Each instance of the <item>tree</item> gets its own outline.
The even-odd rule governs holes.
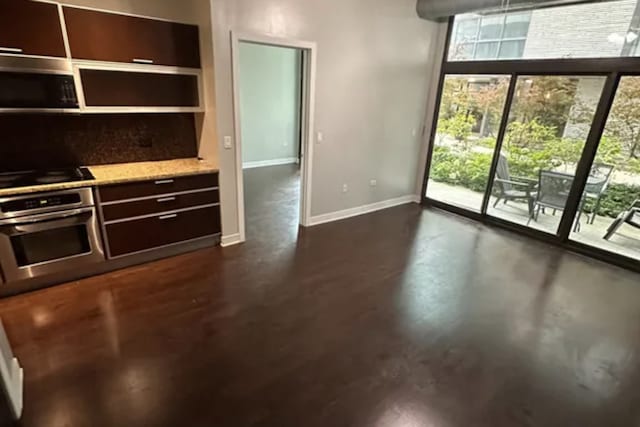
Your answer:
[[[444,84],[442,95],[440,110],[440,119],[447,119],[452,117],[461,111],[468,112],[470,105],[470,100],[468,86],[468,79],[464,78],[446,78]]]
[[[498,78],[490,77],[446,77],[444,84],[439,117],[441,122],[456,117],[460,125],[462,121],[461,118],[456,116],[465,115],[465,121],[472,124],[471,129],[480,119],[481,123],[481,136],[486,136],[492,134],[491,130],[497,130],[497,125],[501,117],[504,106],[508,84],[508,78]],[[445,132],[441,130],[448,126],[438,125],[439,132]]]
[[[640,78],[634,77],[626,77],[621,80],[605,130],[606,134],[620,139],[628,159],[636,159],[640,158]]]
[[[438,133],[448,134],[454,137],[459,142],[464,144],[465,151],[467,148],[466,142],[472,132],[473,126],[476,122],[474,117],[463,112],[460,112],[452,117],[440,121],[438,128]]]
[[[511,115],[515,120],[525,123],[535,120],[542,125],[555,128],[557,136],[561,136],[574,106],[577,91],[578,81],[574,78],[558,76],[536,76],[534,77],[520,77],[517,84],[516,93]]]
[[[480,86],[473,96],[474,105],[477,110],[482,116],[484,125],[481,130],[481,136],[495,136],[494,132],[498,127],[503,113],[509,82],[508,78],[497,78],[492,80],[487,84]]]

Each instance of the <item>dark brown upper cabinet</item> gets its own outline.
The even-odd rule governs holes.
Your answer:
[[[0,0],[0,54],[17,54],[58,57],[66,57],[62,28],[58,8],[55,4],[23,0]]]
[[[72,58],[77,59],[129,63],[139,63],[194,68],[201,68],[198,26],[196,26],[83,9],[65,6],[63,7]]]

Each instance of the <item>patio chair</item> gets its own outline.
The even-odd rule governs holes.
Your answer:
[[[574,179],[573,175],[553,171],[541,170],[539,174],[538,191],[534,203],[534,214],[527,225],[533,220],[537,221],[541,210],[548,208],[554,211],[564,211],[567,204],[568,199]],[[579,231],[580,227],[580,218],[578,218],[573,231]],[[578,211],[581,217],[584,200],[582,200]]]
[[[620,228],[622,225],[626,224],[636,228],[640,229],[640,199],[635,201],[631,207],[627,210],[621,213],[612,224],[611,224],[604,237],[605,240],[609,240]]]
[[[534,203],[536,196],[535,189],[537,182],[531,179],[519,177],[511,177],[507,159],[504,155],[500,155],[497,167],[493,192],[496,200],[493,206],[497,207],[498,203],[502,200],[505,204],[509,201],[515,201],[522,200],[526,201],[528,205],[529,217],[532,218],[534,213]]]
[[[589,181],[586,186],[584,196],[585,198],[595,200],[592,214],[590,218],[587,222],[589,224],[593,224],[598,214],[602,198],[607,190],[615,166],[602,163],[597,163],[593,165],[590,174]]]

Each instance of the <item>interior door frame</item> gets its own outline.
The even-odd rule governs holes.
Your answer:
[[[317,43],[295,39],[278,37],[256,33],[251,33],[231,31],[231,39],[234,129],[236,144],[235,151],[238,219],[240,240],[242,242],[246,241],[246,223],[244,200],[244,185],[242,161],[242,139],[240,105],[239,53],[240,43],[250,43],[268,46],[299,49],[302,53],[302,98],[300,124],[302,130],[301,163],[300,217],[299,224],[304,227],[311,226],[311,208],[313,153],[317,52]]]
[[[624,76],[640,75],[640,57],[570,59],[512,60],[468,61],[448,62],[448,54],[451,41],[454,17],[449,22],[437,93],[435,99],[434,117],[430,134],[422,192],[421,197],[423,206],[429,206],[444,210],[479,221],[486,224],[503,228],[577,252],[640,272],[640,263],[635,259],[571,240],[571,233],[582,195],[598,150],[601,138],[615,98],[620,79]],[[575,178],[556,234],[548,233],[488,215],[487,210],[490,199],[502,145],[508,123],[518,77],[526,76],[545,76],[601,76],[606,78],[604,85],[579,162],[576,167]],[[498,75],[511,77],[505,103],[483,200],[482,206],[479,212],[426,197],[443,91],[446,77],[452,75]]]

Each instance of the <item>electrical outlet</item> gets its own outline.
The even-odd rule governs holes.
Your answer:
[[[347,193],[349,191],[348,184],[343,184],[342,192],[345,193]]]
[[[318,133],[317,131],[317,142],[319,143],[323,142],[323,133],[319,131]]]
[[[370,179],[370,186],[372,187],[376,187],[377,185],[377,181],[376,179],[372,179],[371,181]]]
[[[224,139],[224,148],[227,149],[231,149],[232,147],[232,140],[231,136],[225,136]]]

